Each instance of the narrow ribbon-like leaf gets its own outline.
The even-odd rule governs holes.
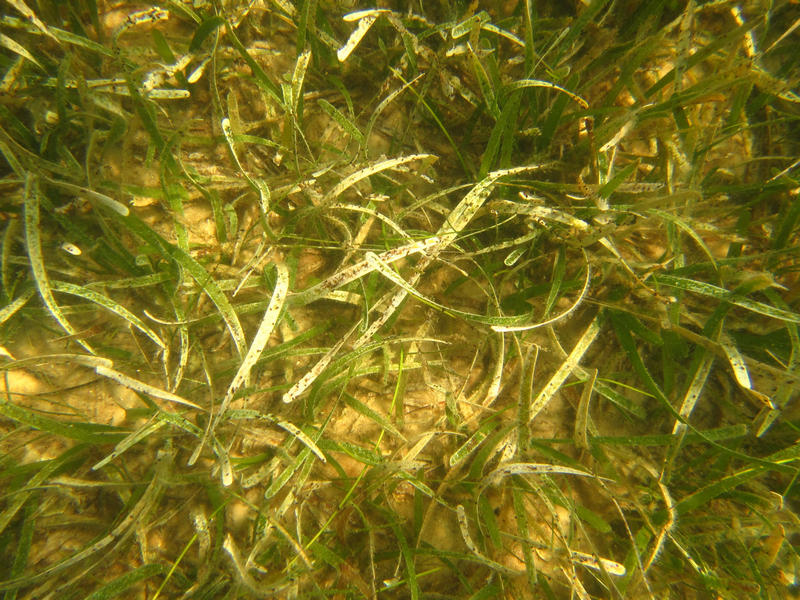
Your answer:
[[[40,233],[40,192],[37,177],[29,172],[26,179],[24,207],[26,242],[31,268],[36,285],[43,302],[50,313],[64,330],[71,336],[77,336],[77,332],[68,321],[53,297],[51,286],[44,265],[42,253]],[[78,343],[93,355],[94,351],[88,343],[79,339]]]

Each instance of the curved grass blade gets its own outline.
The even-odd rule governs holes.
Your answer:
[[[308,65],[313,52],[309,49],[304,49],[297,58],[291,84],[291,91],[292,97],[289,105],[291,113],[295,120],[300,121],[302,117],[300,113],[303,97],[303,87]]]
[[[7,305],[0,309],[0,326],[4,323],[12,316],[27,304],[27,303],[35,294],[34,288],[31,288],[24,291],[20,296],[16,298]]]
[[[419,280],[423,273],[443,249],[449,245],[457,238],[458,234],[472,219],[488,197],[499,180],[507,176],[516,175],[542,169],[547,165],[535,164],[515,168],[499,170],[491,173],[472,188],[452,211],[446,221],[440,228],[436,237],[440,240],[431,250],[430,254],[425,254],[416,267],[410,281],[400,280],[404,283],[399,291],[386,294],[375,306],[385,306],[382,312],[353,344],[353,350],[357,350],[371,341],[382,326],[392,317]],[[314,367],[283,396],[283,401],[287,403],[292,402],[311,386],[358,327],[356,323],[318,362]],[[374,254],[372,260],[377,265]]]
[[[466,312],[443,305],[417,291],[413,286],[394,271],[375,254],[367,251],[366,256],[367,263],[406,292],[426,304],[449,315],[459,317],[466,320],[491,326],[492,330],[500,332],[530,330],[554,323],[572,314],[582,302],[588,290],[590,279],[590,271],[587,264],[587,274],[581,294],[571,306],[557,316],[542,322],[531,323],[531,314],[512,316],[495,316]]]
[[[80,445],[66,451],[56,458],[39,462],[40,467],[32,477],[27,481],[25,486],[10,497],[5,508],[0,514],[0,533],[4,531],[18,511],[24,506],[30,496],[57,470],[79,457],[87,450],[86,446]],[[18,586],[9,586],[7,581],[0,581],[0,590],[11,589]]]
[[[29,562],[31,549],[36,522],[36,516],[40,513],[41,497],[35,493],[29,502],[26,503],[25,509],[21,517],[22,523],[18,528],[18,539],[15,547],[13,551],[14,555],[13,563],[7,571],[9,577],[13,579],[21,576]],[[16,591],[9,591],[3,596],[3,600],[16,600]]]
[[[610,312],[611,321],[617,338],[623,349],[627,353],[635,371],[644,383],[651,394],[658,399],[671,416],[677,420],[682,421],[689,431],[698,436],[698,438],[725,454],[736,457],[749,463],[786,472],[790,470],[766,460],[732,449],[718,442],[682,419],[681,415],[672,405],[669,399],[650,373],[643,361],[630,332],[619,320],[616,312]]]
[[[451,468],[456,466],[461,462],[486,439],[496,426],[496,423],[492,420],[487,420],[451,455],[448,461]]]
[[[40,32],[55,40],[55,39],[50,32],[46,24],[37,16],[35,12],[28,7],[24,0],[8,0],[8,3],[12,6]]]
[[[289,481],[293,476],[303,465],[311,455],[311,450],[308,448],[304,448],[297,457],[293,459],[291,464],[284,467],[283,471],[273,480],[264,493],[264,498],[269,499],[275,496]]]
[[[322,297],[340,287],[374,271],[375,267],[369,261],[365,259],[332,275],[323,281],[303,291],[294,293],[290,297],[291,303],[303,305]],[[417,253],[424,253],[428,250],[440,245],[443,241],[437,235],[388,250],[378,255],[379,259],[387,264]]]
[[[408,88],[425,75],[421,74],[408,82],[404,82],[401,87],[387,95],[378,105],[373,112],[363,134],[364,140],[369,140],[373,129],[378,119],[388,106],[404,92]]]
[[[151,563],[136,568],[116,578],[99,589],[84,598],[84,600],[109,600],[119,596],[127,590],[138,583],[163,573],[167,570],[164,564]]]
[[[643,420],[647,418],[647,412],[641,405],[637,404],[605,383],[598,380],[595,382],[594,389],[599,394],[627,413]],[[579,365],[574,371],[581,378],[587,379],[590,375],[588,370]]]
[[[127,216],[130,212],[127,206],[113,199],[107,195],[85,187],[47,177],[46,180],[49,184],[62,188],[87,199],[91,202],[100,204],[122,216]]]
[[[387,11],[378,9],[374,10],[359,11],[355,13],[351,13],[343,17],[343,20],[348,21],[358,20],[358,22],[355,30],[352,32],[344,46],[338,49],[337,56],[339,62],[345,62],[350,55],[356,48],[382,12],[389,12]]]
[[[667,212],[655,209],[651,209],[647,212],[652,214],[668,222],[673,223],[689,235],[698,245],[708,257],[715,271],[718,270],[717,262],[710,249],[705,242],[689,224],[682,219]]]
[[[495,355],[494,367],[487,392],[481,404],[484,407],[490,407],[498,397],[501,391],[505,360],[505,337],[501,332],[495,339],[496,357]]]
[[[551,285],[543,313],[544,318],[548,316],[557,299],[566,271],[566,254],[564,246],[560,246],[553,269],[553,274],[551,278]]]
[[[188,48],[189,52],[198,52],[202,47],[206,39],[212,33],[225,24],[225,20],[221,16],[215,15],[207,18],[200,23],[195,30],[194,34]]]
[[[588,102],[576,94],[561,86],[547,81],[532,79],[523,79],[512,82],[508,88],[512,90],[537,87],[556,90],[566,95],[585,109],[589,108]]]
[[[169,391],[174,391],[178,389],[183,378],[189,359],[190,344],[189,329],[185,321],[185,313],[177,300],[173,297],[170,302],[178,322],[179,322],[178,329],[179,345],[180,345],[177,364],[173,376],[172,384]],[[165,358],[164,362],[167,362]]]
[[[269,189],[263,180],[252,178],[244,168],[237,154],[234,136],[233,127],[230,118],[224,117],[221,122],[222,131],[231,154],[238,169],[258,195],[262,214],[266,215],[269,211],[270,197]]]
[[[151,329],[138,317],[123,306],[103,295],[93,290],[80,286],[65,282],[57,281],[52,281],[51,286],[53,290],[83,298],[101,306],[123,318],[149,338],[164,351],[166,345],[155,332]]]
[[[597,476],[591,473],[566,466],[541,463],[510,463],[501,466],[490,472],[483,480],[483,485],[495,485],[506,477],[524,475],[539,475],[560,474],[582,476],[596,478],[605,481],[612,481],[606,478]]]
[[[354,410],[375,423],[379,425],[382,429],[404,441],[407,441],[405,437],[388,419],[357,399],[346,391],[343,395],[344,402]]]
[[[12,52],[26,59],[37,66],[37,67],[46,73],[46,70],[38,60],[23,46],[11,38],[0,32],[0,44]]]
[[[412,600],[419,600],[421,592],[417,578],[414,556],[414,551],[409,545],[399,523],[392,519],[390,525],[399,544],[401,555],[406,565],[407,582],[409,587],[410,596]]]
[[[158,431],[162,427],[168,423],[164,420],[157,420],[143,426],[139,429],[131,433],[118,443],[110,454],[91,467],[93,471],[99,470],[107,464],[121,455],[134,445]]]
[[[71,336],[78,336],[77,332],[68,321],[55,301],[43,261],[40,233],[40,194],[38,178],[32,173],[28,173],[25,184],[24,212],[25,216],[25,236],[27,249],[34,280],[40,296],[49,312],[67,333]],[[78,343],[91,354],[95,354],[93,348],[85,341],[78,339]]]
[[[711,284],[675,276],[663,274],[653,274],[651,280],[661,284],[719,300],[725,301],[750,311],[783,321],[800,324],[800,314],[771,306],[767,304],[739,296],[726,289]]]
[[[359,324],[355,324],[350,329],[312,368],[312,369],[297,382],[282,397],[283,403],[290,403],[294,401],[308,389],[333,360],[338,352],[344,345],[352,334],[357,328]]]
[[[259,87],[265,91],[277,102],[278,106],[284,107],[282,95],[280,89],[251,55],[239,39],[235,31],[235,27],[230,21],[226,20],[225,25],[227,35],[236,51],[237,51],[251,70]]]
[[[467,548],[473,555],[474,559],[496,571],[512,576],[516,576],[521,573],[509,568],[490,559],[481,552],[470,535],[468,522],[466,512],[463,505],[460,504],[456,506],[457,520],[461,534]]]
[[[280,594],[288,591],[289,588],[295,583],[291,580],[270,585],[262,584],[256,581],[250,573],[241,557],[240,553],[232,536],[228,532],[222,545],[222,549],[227,553],[234,567],[234,569],[243,587],[244,587],[257,598],[267,598],[276,597]]]
[[[71,439],[89,444],[106,444],[114,441],[124,434],[115,427],[81,422],[65,422],[55,419],[2,399],[0,403],[0,413],[7,418],[18,422],[43,432],[46,432],[65,439]]]
[[[715,358],[713,353],[702,348],[703,355],[696,367],[696,370],[678,411],[680,418],[675,421],[673,428],[673,435],[681,435],[685,433],[686,429],[686,423],[689,419],[704,388],[713,363]]]
[[[589,554],[573,550],[569,552],[570,559],[584,566],[600,571],[604,571],[612,575],[619,576],[623,576],[627,573],[625,566],[613,560],[602,558],[598,558]]]
[[[109,359],[93,355],[65,354],[48,354],[30,357],[3,364],[0,364],[0,371],[25,368],[30,366],[49,365],[60,364],[65,362],[78,364],[93,369],[99,365],[109,367],[113,367],[113,362]]]
[[[689,494],[675,504],[675,509],[678,515],[683,515],[693,510],[715,498],[768,470],[778,470],[780,466],[797,461],[800,457],[800,444],[795,444],[768,456],[765,460],[759,461],[759,464],[743,469],[722,479],[713,482]]]
[[[339,203],[332,203],[329,208],[338,209],[364,213],[375,219],[379,220],[395,231],[407,241],[413,243],[414,241],[411,235],[408,234],[402,227],[389,217],[368,206],[360,206],[351,204]]]
[[[345,191],[360,181],[371,176],[386,170],[395,169],[408,163],[419,160],[424,161],[434,161],[438,159],[437,155],[427,154],[414,154],[390,159],[385,159],[361,169],[344,178],[325,195],[320,202],[321,205],[326,205],[334,200]]]
[[[326,464],[327,460],[322,451],[312,439],[303,431],[293,424],[278,416],[253,410],[243,409],[233,410],[228,412],[227,418],[231,420],[244,419],[258,419],[267,421],[283,429],[288,433],[296,438],[311,451],[322,462]]]
[[[592,321],[567,357],[533,401],[529,410],[529,418],[531,422],[550,401],[563,384],[567,377],[578,364],[583,356],[597,337],[600,331],[599,317],[595,317]]]
[[[316,101],[322,110],[338,123],[360,146],[364,146],[365,138],[355,123],[354,123],[343,113],[332,104],[325,99],[321,98]]]
[[[267,308],[251,345],[229,387],[215,419],[215,424],[223,416],[236,392],[241,386],[249,381],[251,370],[260,357],[277,323],[285,303],[289,284],[289,273],[285,264],[277,263],[277,279],[273,293]]]
[[[245,337],[237,315],[227,298],[221,290],[218,284],[202,265],[182,249],[168,242],[137,217],[131,214],[126,217],[119,216],[120,221],[130,230],[161,253],[165,257],[181,266],[197,283],[206,293],[218,309],[230,333],[240,357],[245,355]]]
[[[596,380],[598,371],[596,368],[590,370],[590,378],[584,383],[584,387],[576,414],[574,429],[574,439],[577,447],[585,450],[589,449],[588,433],[589,423],[589,405]]]
[[[166,391],[133,378],[111,368],[103,366],[96,366],[95,370],[97,374],[111,379],[132,390],[167,401],[191,407],[202,411],[206,411],[202,407],[188,400],[170,392]]]
[[[675,505],[675,510],[680,517],[710,501],[724,493],[737,487],[743,483],[763,473],[766,469],[760,466],[742,470],[713,482],[697,490],[678,501]]]
[[[456,234],[462,230],[472,219],[491,193],[498,181],[502,178],[544,169],[548,167],[548,163],[538,163],[524,166],[498,170],[490,172],[486,177],[472,187],[459,204],[455,207],[437,233],[444,238],[443,245],[447,246],[455,240]]]
[[[17,588],[35,583],[51,577],[76,564],[99,553],[111,545],[129,535],[134,527],[138,524],[143,515],[147,513],[157,501],[160,493],[163,488],[165,472],[171,462],[172,454],[160,451],[154,469],[154,473],[144,492],[128,514],[121,520],[117,526],[91,544],[62,560],[34,574],[30,574],[16,579],[0,582],[0,590]]]

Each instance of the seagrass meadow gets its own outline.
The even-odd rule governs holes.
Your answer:
[[[97,0],[6,0],[0,13],[0,595],[3,600],[204,599],[782,599],[800,596],[800,57],[800,4],[795,0],[420,0],[369,5],[350,0],[167,0],[154,4]]]

